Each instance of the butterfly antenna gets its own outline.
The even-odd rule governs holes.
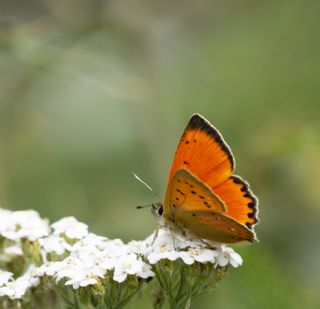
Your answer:
[[[133,172],[131,172],[135,179],[137,180],[143,184],[158,197],[159,201],[162,202],[160,195],[157,193],[159,192],[157,192],[145,182],[136,174]],[[147,208],[150,205],[146,205]],[[143,207],[138,207],[141,208]],[[151,204],[150,206],[152,206]]]
[[[137,206],[136,207],[137,209],[148,208],[146,207],[151,207],[154,205],[152,204],[147,204],[149,205]]]

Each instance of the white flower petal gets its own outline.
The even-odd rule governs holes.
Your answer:
[[[88,226],[85,224],[76,220],[75,218],[71,216],[72,217],[66,217],[52,224],[51,226],[54,231],[53,235],[58,235],[65,234],[68,238],[73,239],[80,239],[88,235]]]
[[[2,286],[9,282],[10,278],[11,279],[13,275],[11,272],[5,271],[4,271],[0,269],[0,286]]]
[[[56,253],[59,255],[62,255],[67,249],[67,251],[71,251],[72,246],[66,242],[64,238],[58,236],[50,235],[52,236],[47,236],[49,237],[39,239],[39,242],[43,250],[47,253],[55,252]]]
[[[42,220],[37,212],[32,210],[22,211],[14,211],[14,212],[2,209],[0,209],[0,220],[1,224],[0,229],[0,235],[8,239],[13,240],[18,240],[22,238],[26,238],[32,241],[49,234],[49,228],[48,224],[46,220]]]
[[[121,273],[114,273],[113,280],[118,282],[120,283],[125,281],[127,277],[127,273],[123,272]]]

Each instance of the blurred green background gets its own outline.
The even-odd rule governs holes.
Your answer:
[[[220,129],[233,150],[237,161],[237,173],[249,180],[254,191],[260,200],[260,224],[256,229],[261,243],[237,248],[244,258],[244,266],[231,272],[215,292],[194,303],[195,308],[320,308],[320,248],[319,244],[320,208],[320,39],[320,1],[170,1],[36,0],[32,1],[0,0],[0,206],[12,209],[35,209],[53,221],[70,214],[89,224],[91,231],[113,238],[142,239],[152,231],[157,222],[148,211],[137,211],[134,206],[157,201],[154,195],[133,179],[129,172],[134,171],[162,194],[176,144],[192,113],[199,112]],[[149,297],[144,295],[141,301],[132,304],[132,308],[151,308]]]

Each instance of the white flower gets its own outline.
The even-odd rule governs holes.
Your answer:
[[[7,296],[13,299],[20,299],[26,292],[29,288],[37,286],[40,282],[38,269],[35,265],[31,264],[25,273],[21,276],[15,280],[8,281],[11,279],[12,273],[11,276],[5,273],[6,278],[3,279],[8,279],[4,286],[0,286],[0,296]]]
[[[64,265],[65,264],[61,261],[57,261],[53,262],[50,261],[45,264],[44,264],[39,267],[39,271],[43,273],[41,274],[45,274],[48,276],[55,276],[58,271],[62,269],[63,269]]]
[[[122,283],[130,275],[146,279],[155,275],[152,270],[152,266],[164,258],[173,261],[181,259],[183,263],[190,265],[194,263],[211,263],[222,266],[230,265],[237,267],[242,264],[241,256],[225,245],[216,243],[212,244],[213,248],[208,248],[203,241],[195,239],[190,235],[184,236],[178,233],[174,233],[164,224],[159,230],[156,239],[154,233],[142,241],[132,241],[125,245],[120,239],[111,240],[88,232],[88,226],[72,217],[64,218],[51,225],[51,231],[46,221],[41,219],[35,211],[23,211],[13,212],[0,209],[0,235],[14,241],[11,245],[4,248],[3,258],[23,254],[20,244],[20,239],[38,240],[41,248],[40,252],[43,264],[39,267],[31,264],[26,272],[14,281],[13,274],[7,271],[0,270],[0,296],[7,296],[13,299],[20,299],[32,287],[39,285],[41,277],[45,275],[54,278],[57,282],[64,279],[66,285],[71,285],[75,289],[89,285],[100,284],[100,278],[104,278],[109,270],[113,270],[113,280]],[[67,253],[67,257],[60,261],[47,261],[47,255],[50,251],[60,255]],[[74,239],[74,244],[70,244],[63,238],[64,234],[70,239]]]
[[[88,226],[85,224],[76,220],[74,217],[66,217],[56,222],[51,225],[52,229],[54,230],[53,235],[58,235],[65,234],[68,238],[73,239],[80,239],[84,237],[88,234]]]
[[[159,260],[164,259],[168,259],[172,261],[173,261],[179,258],[179,252],[175,250],[174,245],[174,241],[172,237],[168,231],[164,230],[160,230],[156,239],[154,241],[153,235],[151,235],[152,237],[152,241],[150,237],[146,240],[147,245],[149,245],[150,249],[147,254],[147,260],[152,264],[156,264]]]
[[[66,282],[65,285],[72,285],[74,289],[79,289],[77,288],[84,287],[89,285],[93,285],[97,283],[98,283],[97,279],[93,277],[94,278],[90,278],[90,275],[86,275],[80,274],[78,276],[71,279]]]
[[[50,265],[47,270],[46,273],[53,273],[53,274],[57,281],[59,281],[64,278],[70,278],[68,279],[75,277],[80,268],[80,265],[83,266],[79,259],[70,256],[60,262],[56,262]]]
[[[46,220],[42,220],[37,212],[32,210],[11,212],[11,211],[0,209],[0,219],[1,225],[0,230],[0,234],[4,237],[11,240],[18,240],[22,238],[26,238],[32,241],[44,236],[48,235],[49,231],[48,224]]]
[[[200,263],[205,263],[209,262],[214,263],[215,259],[218,255],[218,253],[214,250],[201,247],[197,247],[199,248],[188,248],[188,250],[183,252],[180,252],[180,257],[184,262],[186,264],[190,265],[192,264],[196,261]]]
[[[64,278],[67,279],[66,285],[72,285],[74,289],[78,289],[79,287],[97,283],[96,277],[103,277],[105,272],[102,268],[95,264],[94,259],[90,257],[90,259],[82,259],[72,256],[70,256],[62,261],[49,263],[44,269],[45,273],[50,276],[54,276],[58,282],[59,281]]]
[[[127,245],[128,254],[129,253],[134,253],[140,255],[144,255],[149,251],[151,247],[150,244],[145,241],[141,241],[131,240]]]
[[[71,250],[73,256],[87,255],[95,256],[100,252],[104,250],[108,247],[109,243],[108,239],[104,237],[98,236],[92,233],[90,233],[82,239],[78,241],[73,245]]]
[[[118,282],[122,282],[126,280],[128,274],[129,275],[136,275],[140,273],[141,277],[147,278],[145,277],[153,274],[150,270],[140,258],[138,258],[136,254],[129,253],[129,254],[119,257],[115,262],[115,266],[113,279]]]
[[[40,281],[39,276],[38,269],[35,265],[31,264],[25,274],[15,280],[15,291],[14,298],[19,299],[24,295],[29,288],[34,287],[39,285]]]
[[[64,238],[57,236],[50,236],[48,237],[39,239],[39,242],[41,246],[45,253],[49,253],[54,252],[58,254],[58,255],[62,255],[66,250],[69,251],[71,251],[72,246],[66,242]]]
[[[128,252],[127,246],[119,239],[114,239],[116,240],[109,240],[105,245],[105,247],[103,251],[109,258],[113,258],[116,259],[116,258],[127,254]]]
[[[104,256],[99,260],[98,258],[97,261],[96,261],[99,266],[100,267],[104,270],[106,271],[109,270],[113,269],[115,266],[115,259],[114,259],[107,257]]]
[[[147,258],[148,260],[151,264],[155,264],[161,260],[162,259],[168,259],[172,261],[173,261],[177,260],[180,256],[179,252],[175,251],[174,249],[167,245],[162,245],[161,247],[157,248],[152,253],[148,254]]]
[[[230,263],[232,266],[237,267],[242,264],[242,259],[240,255],[236,253],[233,249],[223,244],[215,243],[213,248],[207,248],[201,240],[191,238],[191,236],[187,238],[178,233],[170,232],[169,228],[163,225],[158,232],[158,236],[154,239],[154,233],[149,236],[144,242],[139,243],[135,243],[131,246],[132,250],[137,250],[137,253],[143,254],[151,264],[156,264],[162,259],[168,259],[172,261],[181,258],[185,264],[191,265],[195,262],[204,263],[216,263],[221,266],[225,266]],[[138,248],[139,245],[142,248]]]
[[[94,265],[98,265],[104,270],[113,268],[113,264],[111,256],[119,256],[124,253],[126,253],[125,247],[122,242],[114,241],[110,241],[103,237],[98,236],[91,233],[73,245],[72,249],[71,256],[77,258],[86,263]]]
[[[151,265],[148,264],[143,262],[142,269],[141,271],[137,272],[137,274],[136,275],[141,278],[146,279],[150,277],[153,277],[155,275],[154,272],[150,269],[152,269]]]
[[[59,262],[47,263],[47,266],[43,270],[47,275],[54,276],[58,282],[63,278],[67,279],[66,285],[71,285],[76,289],[85,286],[98,283],[97,278],[99,277],[103,277],[106,271],[114,268],[117,260],[122,257],[127,255],[127,248],[121,240],[108,240],[107,238],[98,236],[92,233],[90,233],[82,239],[76,242],[72,247],[70,251],[70,256]],[[148,269],[141,266],[139,269],[141,276],[146,276]]]
[[[10,278],[11,279],[13,275],[11,272],[5,271],[4,271],[0,269],[0,286],[2,286],[9,282]]]
[[[101,250],[107,246],[108,242],[108,238],[100,236],[97,235],[93,233],[89,233],[80,240],[74,244],[73,248],[76,249],[80,247],[90,246],[94,246],[99,249],[101,249]]]
[[[222,267],[225,266],[230,263],[233,267],[237,267],[241,265],[243,261],[240,255],[237,253],[231,248],[223,244],[221,244],[221,245],[217,247],[218,256],[217,257],[217,264]]]
[[[5,296],[12,298],[14,297],[15,293],[15,282],[8,282],[8,284],[4,286],[0,286],[0,297]]]
[[[66,282],[66,286],[72,284],[73,288],[75,289],[89,285],[96,284],[97,282],[96,278],[100,277],[103,278],[105,273],[103,269],[102,269],[96,265],[86,265],[86,263],[78,261],[69,272],[66,272],[60,271],[58,275],[61,276],[63,273],[65,277],[70,279]]]
[[[72,273],[70,272],[68,276],[64,276],[70,279],[64,284],[68,285],[72,285],[74,289],[79,289],[77,288],[82,287],[95,284],[98,282],[97,279],[99,277],[103,277],[104,273],[104,272],[96,267],[91,267],[86,268],[85,265],[78,264],[75,268]]]
[[[162,259],[168,259],[172,261],[177,260],[180,256],[180,252],[175,250],[176,243],[176,239],[173,239],[171,234],[169,230],[165,228],[161,228],[158,232],[157,236],[154,240],[154,233],[149,236],[145,241],[148,248],[146,255],[147,260],[152,264],[156,264],[158,262]]]

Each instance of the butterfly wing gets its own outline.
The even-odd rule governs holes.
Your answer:
[[[238,176],[232,175],[235,164],[232,152],[217,129],[212,124],[199,114],[194,114],[191,118],[179,142],[173,161],[169,175],[166,195],[165,200],[165,208],[169,208],[168,214],[175,198],[172,193],[169,195],[168,191],[171,191],[172,181],[177,171],[181,169],[187,169],[199,182],[204,184],[211,189],[212,194],[223,202],[226,210],[225,215],[231,218],[250,229],[258,222],[257,213],[258,213],[257,200],[250,190],[248,184]],[[201,202],[182,207],[192,209],[195,204],[199,206]]]
[[[215,241],[223,243],[235,243],[243,241],[247,241],[251,242],[256,239],[255,237],[255,233],[233,219],[223,214],[208,210],[203,211],[201,210],[188,211],[182,210],[176,213],[175,220],[176,224],[186,229],[198,238],[208,240]]]
[[[177,170],[183,168],[188,169],[192,174],[196,175],[201,181],[206,183],[209,187],[213,188],[226,180],[231,176],[234,166],[234,161],[232,153],[230,149],[217,129],[212,126],[205,118],[198,114],[194,114],[191,118],[187,126],[184,131],[177,148],[173,161],[169,175],[168,184]]]
[[[164,204],[164,217],[168,220],[175,223],[179,226],[188,230],[197,237],[214,241],[229,243],[237,242],[245,240],[252,241],[255,239],[255,234],[244,225],[238,222],[227,215],[227,210],[224,203],[211,189],[211,188],[201,181],[189,171],[185,169],[179,169],[174,174],[168,186]]]
[[[253,226],[258,223],[258,217],[257,198],[253,194],[249,188],[248,183],[244,181],[241,177],[233,175],[227,180],[212,190],[224,201],[226,208],[226,212],[225,214],[231,217],[241,224],[246,225],[249,229],[253,229]]]
[[[219,212],[224,212],[226,209],[224,204],[218,196],[212,192],[210,188],[187,170],[185,169],[179,169],[174,174],[168,186],[166,193],[164,204],[164,212],[163,214],[165,218],[170,219],[174,218],[176,212],[182,210],[206,210],[210,209]]]

